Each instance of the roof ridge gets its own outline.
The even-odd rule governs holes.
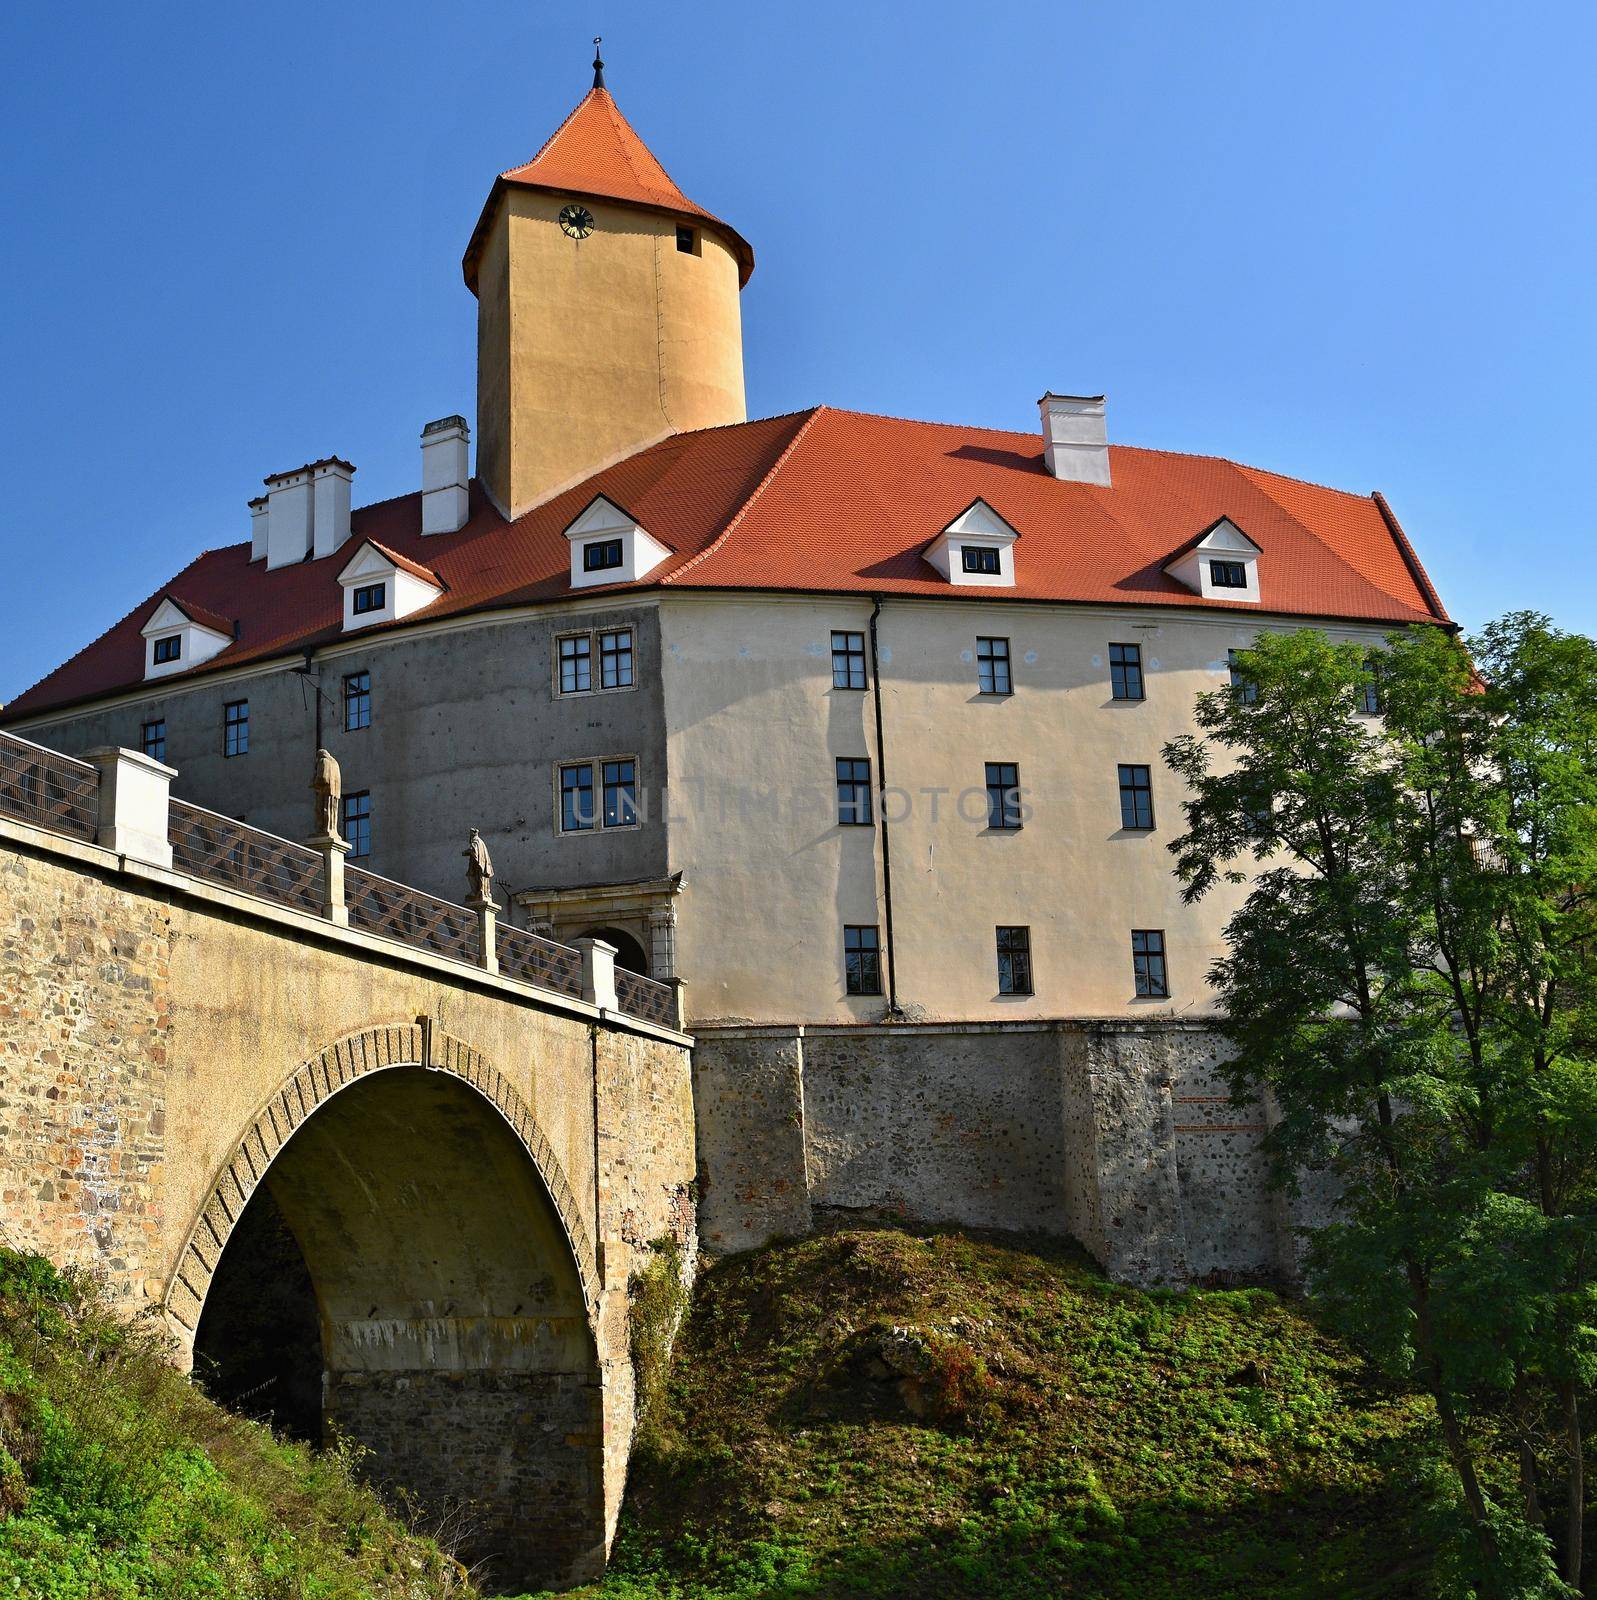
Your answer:
[[[755,487],[738,508],[722,531],[713,541],[674,572],[664,575],[660,580],[662,585],[674,583],[677,578],[690,571],[719,550],[730,537],[749,510],[786,464],[819,416],[830,407],[819,405],[814,407]]]
[[[1396,544],[1409,572],[1434,615],[1440,620],[1452,625],[1452,620],[1424,567],[1420,562],[1405,532],[1380,490],[1371,492],[1371,498]]]

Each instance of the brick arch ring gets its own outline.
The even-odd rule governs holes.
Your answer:
[[[594,1251],[574,1195],[555,1154],[533,1114],[515,1087],[474,1049],[433,1026],[430,1017],[416,1023],[367,1029],[343,1038],[302,1064],[261,1106],[213,1182],[167,1286],[163,1306],[187,1345],[191,1342],[222,1251],[245,1206],[275,1158],[297,1128],[336,1093],[372,1073],[407,1066],[450,1073],[476,1092],[494,1108],[529,1155],[561,1220],[579,1277],[591,1325],[598,1318],[599,1284]]]

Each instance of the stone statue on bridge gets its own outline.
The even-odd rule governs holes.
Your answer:
[[[472,828],[467,848],[463,853],[467,861],[468,889],[468,904],[492,903],[492,885],[494,870],[489,852],[477,828]]]
[[[337,840],[341,795],[341,770],[338,762],[324,747],[317,751],[313,778],[311,786],[315,798],[316,814],[316,837]]]

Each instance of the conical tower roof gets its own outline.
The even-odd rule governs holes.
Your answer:
[[[751,246],[729,225],[686,197],[620,111],[607,89],[597,85],[584,97],[533,158],[498,175],[462,262],[466,281],[475,293],[478,255],[503,191],[510,186],[617,201],[709,223],[725,237],[739,260],[740,284],[746,284],[755,264]]]

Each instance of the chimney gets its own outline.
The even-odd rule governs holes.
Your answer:
[[[1062,481],[1109,486],[1110,474],[1104,396],[1066,396],[1047,392],[1039,402],[1047,467],[1051,474]]]
[[[268,552],[268,529],[269,525],[268,506],[268,497],[264,495],[248,502],[248,506],[251,514],[251,562],[264,558]]]
[[[334,553],[349,539],[351,531],[351,484],[355,467],[339,458],[327,458],[310,465],[306,470],[310,473],[313,503],[313,555],[319,559]]]
[[[270,476],[264,480],[267,491],[267,569],[275,569],[302,561],[310,551],[312,530],[312,501],[311,468],[303,467],[295,470]]]
[[[469,430],[463,417],[454,415],[430,422],[424,426],[421,436],[422,470],[422,531],[424,535],[452,532],[463,526],[468,516]]]

